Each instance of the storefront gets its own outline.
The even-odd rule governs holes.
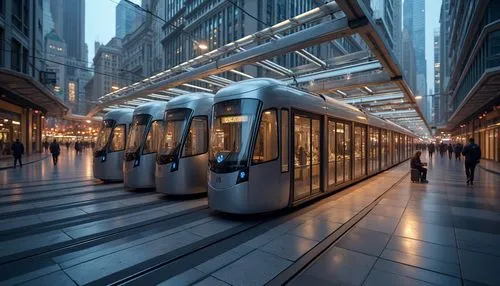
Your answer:
[[[500,108],[482,114],[475,119],[461,125],[453,132],[453,136],[452,138],[454,142],[459,142],[466,145],[469,138],[474,138],[476,143],[481,147],[482,159],[492,160],[500,163]]]
[[[13,156],[11,154],[11,145],[18,139],[23,143],[26,155],[41,152],[42,148],[42,138],[43,120],[44,116],[48,115],[56,117],[61,117],[65,115],[67,111],[67,107],[48,90],[42,85],[28,76],[27,75],[0,68],[0,159]]]

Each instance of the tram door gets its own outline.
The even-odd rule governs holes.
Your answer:
[[[294,114],[294,143],[293,147],[294,184],[294,201],[303,198],[320,191],[321,174],[320,163],[321,154],[320,137],[320,118],[312,118],[308,116]]]

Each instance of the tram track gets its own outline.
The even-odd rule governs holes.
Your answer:
[[[149,262],[149,265],[137,266],[135,270],[123,271],[122,275],[130,274],[121,278],[119,274],[115,274],[109,277],[96,281],[90,285],[104,284],[113,285],[143,285],[146,283],[160,283],[166,280],[164,273],[170,273],[179,274],[182,270],[193,268],[198,265],[214,256],[213,252],[219,254],[232,249],[268,230],[275,226],[279,225],[314,209],[321,209],[329,200],[325,198],[298,209],[291,209],[282,211],[277,217],[275,212],[272,217],[243,227],[235,228],[228,233],[218,235],[211,239],[198,244],[193,244],[190,248],[166,256],[161,259]],[[409,174],[408,172],[382,193],[372,202],[322,241],[284,271],[280,273],[266,284],[271,285],[281,285],[285,284],[295,277],[300,274],[302,270],[315,261],[374,208],[387,192],[391,190],[407,177]],[[211,253],[208,259],[206,253]]]
[[[71,251],[77,248],[83,248],[89,245],[97,245],[113,239],[122,237],[128,234],[141,232],[141,230],[152,229],[156,227],[160,224],[170,222],[175,223],[175,220],[186,216],[200,214],[203,212],[208,212],[208,204],[203,204],[175,212],[170,213],[145,221],[141,221],[93,234],[86,235],[62,242],[42,247],[16,253],[2,257],[0,257],[0,268],[5,265],[23,261],[27,259],[35,259],[39,257],[45,256],[64,251]],[[164,207],[179,207],[180,202],[170,204]]]
[[[18,181],[14,183],[10,183],[4,184],[0,187],[0,192],[4,190],[20,189],[21,187],[22,189],[43,186],[56,185],[72,183],[88,181],[92,182],[96,182],[96,179],[86,176],[84,177],[78,177],[80,178],[75,177],[71,178],[63,179],[55,181],[52,179],[42,180],[38,180],[34,181],[32,180]]]
[[[206,203],[169,214],[164,214],[148,220],[140,219],[133,221],[127,218],[120,219],[126,224],[96,233],[91,233],[62,242],[30,249],[0,258],[0,272],[7,273],[24,265],[31,265],[32,269],[24,269],[10,275],[12,279],[35,272],[37,268],[32,265],[52,265],[57,268],[60,274],[68,276],[75,282],[80,284],[99,285],[105,284],[118,285],[142,285],[153,281],[160,283],[188,268],[192,268],[224,253],[272,229],[297,218],[308,212],[322,209],[329,203],[349,194],[352,190],[343,190],[317,200],[311,201],[301,206],[249,219],[241,216],[233,216],[221,215],[209,210]],[[175,234],[174,229],[198,221],[236,221],[240,223],[194,241],[181,241],[180,245],[152,254],[146,260],[141,260],[97,278],[90,278],[83,283],[74,278],[80,266],[90,275],[93,262],[111,261],[120,255],[125,259],[125,253],[135,253],[132,247],[141,247],[138,241],[145,239],[151,242],[154,236],[170,230]],[[32,234],[34,240],[41,232],[59,229],[68,236],[71,232],[64,230],[73,226],[78,227],[132,212],[136,213],[158,207],[175,208],[174,204],[182,204],[189,201],[169,201],[167,206],[163,200],[156,203],[139,205],[135,207],[107,210],[82,216],[77,219],[72,218],[55,223],[51,222],[32,228],[28,226],[19,237],[25,237]],[[286,281],[290,281],[323,253],[373,208],[382,197],[409,174],[406,174],[381,194],[368,206],[341,227],[332,233],[290,267],[291,268],[311,253],[316,253]],[[107,253],[95,255],[90,250],[95,248]],[[287,269],[274,278],[277,279],[290,270]],[[356,185],[361,188],[368,179]],[[158,239],[169,240],[168,236]],[[320,245],[325,249],[317,250]],[[114,256],[113,251],[119,253]],[[134,198],[138,196],[128,196]]]

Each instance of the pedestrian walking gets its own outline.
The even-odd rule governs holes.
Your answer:
[[[43,146],[45,150],[45,152],[48,152],[49,144],[47,140],[46,139],[43,143]]]
[[[439,145],[439,148],[440,156],[443,157],[445,152],[446,152],[447,148],[447,145],[445,143],[441,142]]]
[[[20,166],[22,169],[22,156],[24,153],[24,145],[18,140],[20,139],[16,139],[15,143],[12,144],[11,149],[14,159],[14,167],[15,169],[18,161]]]
[[[66,150],[68,151],[70,146],[70,142],[68,141],[65,142]]]
[[[454,149],[453,145],[451,144],[452,143],[448,144],[448,154],[450,161],[452,158],[452,157]]]
[[[455,159],[460,160],[461,160],[461,156],[462,150],[463,148],[461,143],[457,143],[455,146],[454,150],[455,154]]]
[[[432,160],[433,155],[435,151],[435,145],[433,143],[429,143],[428,148],[429,156]]]
[[[52,155],[53,161],[54,166],[56,166],[58,162],[58,158],[60,153],[60,146],[57,142],[55,138],[52,143],[51,143],[49,148]]]
[[[463,149],[462,153],[465,157],[465,165],[467,180],[467,185],[473,185],[474,177],[474,173],[476,165],[479,163],[481,156],[481,152],[480,147],[476,144],[474,142],[474,138],[470,138],[469,140],[469,144],[466,145]]]

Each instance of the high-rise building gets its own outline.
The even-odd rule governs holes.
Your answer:
[[[434,31],[434,85],[433,108],[431,119],[431,122],[435,124],[441,121],[440,114],[441,95],[440,92],[440,31],[438,27]]]
[[[407,30],[404,30],[402,34],[402,54],[401,56],[402,60],[401,65],[402,63],[403,74],[407,83],[413,91],[415,90],[417,82],[416,81],[417,76],[416,71],[416,63],[415,52],[412,40]]]
[[[152,24],[152,19],[151,15],[148,15],[144,22],[134,31],[125,36],[122,41],[122,51],[120,77],[124,79],[123,84],[131,84],[149,76],[153,75],[153,62],[152,47],[153,43]]]
[[[66,68],[65,64],[67,56],[67,49],[66,44],[62,38],[58,35],[54,29],[45,36],[45,58],[50,60],[46,62],[46,71],[55,73],[56,80],[52,83],[45,85],[50,89],[62,100],[66,100]]]
[[[162,18],[166,20],[168,24],[161,23],[161,33],[159,29],[159,24],[155,24],[153,30],[153,49],[155,56],[164,55],[162,70],[172,67],[204,53],[197,43],[203,43],[211,50],[275,24],[322,5],[323,1],[307,0],[286,0],[224,1],[215,0],[197,1],[164,0],[166,2],[152,6],[153,10]],[[358,36],[350,36],[306,49],[309,52],[322,58],[334,59],[334,57],[361,50],[362,42]],[[294,53],[289,53],[275,57],[273,61],[278,64],[292,69],[311,63]],[[241,71],[254,76],[277,75],[268,67],[244,66]],[[241,75],[228,72],[225,76],[230,79],[241,79]],[[159,52],[157,47],[159,42],[164,51]],[[156,64],[153,70],[157,70]],[[244,14],[251,14],[253,17]],[[240,8],[244,9],[244,13]]]
[[[46,64],[44,50],[43,21],[43,1],[31,0],[1,0],[0,5],[0,121],[0,139],[2,143],[0,147],[0,157],[4,155],[10,155],[10,144],[17,139],[23,143],[27,154],[41,151],[42,114],[61,115],[66,111],[65,106],[46,88],[40,82],[44,83],[52,80],[46,70]]]
[[[371,9],[373,10],[373,17],[376,23],[382,27],[382,31],[385,35],[392,50],[396,58],[400,61],[402,45],[401,16],[401,0],[374,0],[370,2]]]
[[[74,58],[78,60],[83,60],[88,61],[84,57],[85,35],[85,0],[63,0],[63,28],[62,37],[66,43],[68,51],[68,56]]]
[[[440,93],[439,102],[440,100],[439,109],[439,124],[445,124],[449,116],[449,96],[446,92],[450,74],[449,65],[448,49],[449,45],[450,31],[450,20],[448,14],[450,4],[450,0],[443,0],[440,13],[440,39],[439,43],[440,59],[440,76],[439,87]]]
[[[443,33],[446,41],[442,47],[446,48],[444,55],[448,58],[441,58],[442,75],[445,71],[449,76],[446,86],[445,93],[449,95],[450,116],[448,118],[446,129],[451,130],[455,140],[464,140],[469,137],[474,137],[476,142],[481,146],[483,158],[500,162],[500,96],[498,92],[498,78],[500,78],[500,34],[498,29],[493,28],[500,20],[500,1],[451,1],[444,1],[440,24],[445,24],[444,30],[450,33]]]
[[[64,32],[63,30],[64,24],[64,19],[63,17],[64,13],[64,9],[63,4],[64,0],[45,0],[49,2],[50,2],[50,11],[56,33],[62,37]]]
[[[102,96],[123,86],[123,81],[118,75],[121,68],[122,46],[122,40],[114,36],[106,45],[99,45],[95,52],[95,56],[93,60],[94,68],[94,73],[92,86],[93,88],[91,94],[87,99],[93,101]]]
[[[54,20],[53,20],[51,8],[51,1],[49,0],[43,0],[43,33],[44,37],[54,30],[55,30]]]
[[[417,77],[417,80],[414,92],[418,95],[423,96],[420,106],[426,118],[430,118],[430,111],[428,107],[429,98],[427,98],[427,86],[426,82],[427,78],[426,73],[425,41],[425,0],[413,0],[411,1],[404,1],[403,14],[403,29],[409,32],[407,33],[412,39],[413,46],[415,51]]]
[[[120,0],[120,1],[116,7],[115,14],[116,12],[115,25],[115,36],[122,39],[128,34],[133,33],[142,22],[144,17],[144,13],[139,10],[132,4],[124,0]],[[158,2],[163,2],[162,0]],[[142,5],[146,6],[145,4]]]
[[[79,97],[84,87],[89,76],[87,71],[88,51],[84,38],[85,34],[85,0],[43,0],[44,9],[43,14],[44,21],[49,26],[44,28],[44,33],[47,37],[50,33],[50,39],[59,38],[64,44],[64,58],[59,55],[58,64],[51,63],[51,69],[64,70],[65,74],[63,77],[58,75],[58,79],[63,79],[64,82],[58,82],[56,87],[57,93],[71,109],[75,113],[80,113],[80,102]],[[64,68],[58,68],[54,65],[64,65]],[[46,50],[50,55],[54,51]]]

